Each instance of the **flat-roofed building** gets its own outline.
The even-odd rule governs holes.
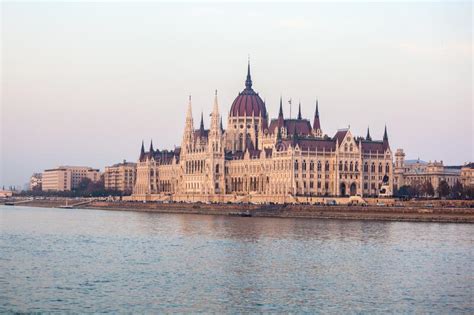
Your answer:
[[[136,169],[136,163],[128,162],[124,160],[122,163],[114,164],[115,165],[105,167],[104,178],[105,189],[108,190],[120,191],[126,194],[131,194],[135,183]]]
[[[69,191],[78,187],[80,182],[85,178],[87,178],[94,182],[99,181],[100,177],[100,170],[89,167],[81,166],[61,166],[54,169],[48,169],[43,172],[42,177],[42,191]]]

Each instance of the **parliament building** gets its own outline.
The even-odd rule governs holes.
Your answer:
[[[181,146],[173,150],[155,150],[152,143],[146,152],[143,141],[136,171],[136,179],[131,199],[149,201],[222,202],[284,203],[291,202],[315,202],[320,198],[354,196],[391,196],[393,189],[393,161],[386,128],[382,140],[373,140],[368,129],[366,137],[359,137],[352,134],[350,129],[340,129],[331,137],[323,133],[317,102],[312,122],[302,117],[300,108],[296,119],[285,118],[281,97],[278,116],[272,120],[268,115],[265,103],[253,88],[249,64],[244,88],[232,103],[227,120],[227,128],[224,130],[216,92],[209,127],[204,126],[202,113],[199,128],[195,129],[190,96],[185,120]]]

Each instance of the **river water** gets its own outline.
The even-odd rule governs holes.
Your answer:
[[[285,312],[338,313],[358,312],[433,313],[474,313],[474,225],[459,224],[413,223],[363,221],[257,218],[87,210],[52,209],[0,206],[0,312],[110,312],[156,313],[161,312],[215,312],[219,313],[252,312]]]

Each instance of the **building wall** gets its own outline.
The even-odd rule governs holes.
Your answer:
[[[136,163],[125,162],[111,166],[105,167],[104,177],[104,181],[105,189],[119,191],[125,193],[131,193],[133,189],[135,183],[136,173]]]
[[[69,191],[78,187],[79,184],[83,178],[88,178],[95,182],[100,179],[100,171],[89,167],[73,166],[65,166],[54,169],[45,170],[42,174],[42,191]]]

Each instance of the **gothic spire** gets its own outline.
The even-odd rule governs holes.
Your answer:
[[[142,142],[140,156],[140,160],[144,157],[145,153],[144,142],[142,139]]]
[[[150,153],[153,153],[154,151],[152,139],[150,143],[150,148],[149,149]]]
[[[388,143],[388,140],[387,127],[385,124],[385,128],[383,137],[383,141],[387,141]]]
[[[321,129],[319,116],[318,101],[317,99],[316,101],[316,106],[314,118],[313,124],[313,128],[315,131],[319,129],[319,130]]]
[[[282,104],[282,96],[280,96],[280,104],[278,118],[278,128],[282,128],[284,125],[283,109]]]
[[[300,120],[302,119],[301,110],[301,102],[299,102],[298,116],[297,119]]]
[[[370,135],[370,131],[368,126],[367,131],[366,140],[368,141],[372,141],[372,139]]]
[[[201,112],[201,116],[200,127],[200,131],[203,132],[204,130],[204,125],[203,116],[203,112]]]
[[[249,89],[249,91],[252,87],[252,83],[250,69],[250,58],[248,61],[248,69],[247,76],[245,84],[246,85],[246,89]]]
[[[222,115],[220,118],[220,126],[221,132],[224,132],[223,124],[222,119]]]

